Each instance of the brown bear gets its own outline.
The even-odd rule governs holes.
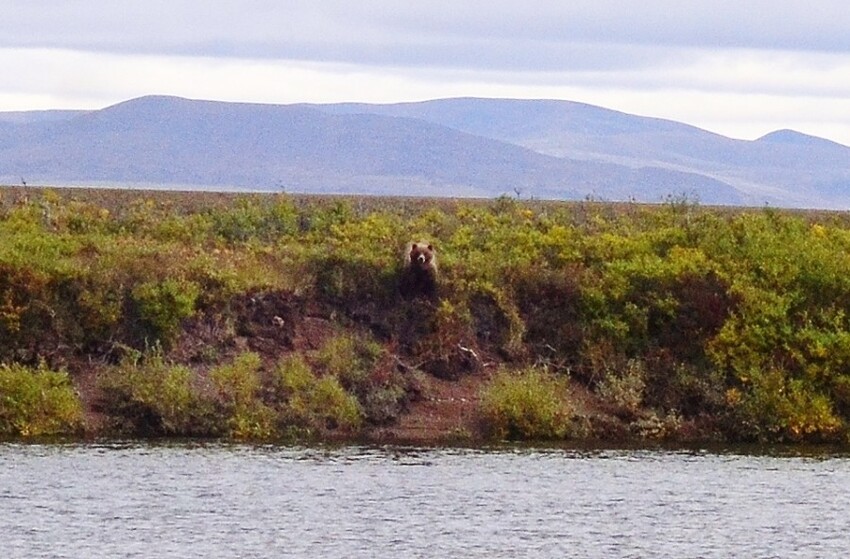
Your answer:
[[[432,297],[436,295],[437,283],[437,268],[436,251],[432,244],[424,242],[414,242],[407,245],[404,254],[404,266],[401,274],[400,289],[402,296],[406,298],[419,297]]]

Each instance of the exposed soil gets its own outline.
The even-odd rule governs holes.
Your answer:
[[[526,349],[514,339],[509,318],[493,297],[481,292],[468,301],[472,325],[445,320],[437,328],[434,324],[439,295],[414,281],[416,287],[430,296],[419,301],[392,295],[392,288],[373,281],[368,269],[344,268],[352,262],[341,262],[339,271],[353,283],[353,293],[313,293],[306,295],[283,291],[245,293],[232,298],[224,307],[205,307],[184,324],[180,336],[168,347],[167,359],[192,368],[202,381],[212,367],[229,361],[246,350],[258,353],[269,371],[283,356],[295,353],[310,355],[339,333],[360,333],[383,344],[391,372],[412,377],[402,411],[389,421],[366,428],[365,436],[372,441],[408,441],[421,443],[476,439],[482,436],[477,413],[481,390],[501,364],[530,362]],[[43,357],[51,367],[68,369],[86,407],[89,432],[100,433],[104,419],[98,412],[98,373],[119,361],[127,346],[107,347],[115,339],[140,347],[144,342],[133,335],[135,324],[127,323],[123,331],[100,347],[70,348],[58,336],[53,340],[49,331],[20,355],[23,361],[34,362]],[[563,318],[573,312],[576,287],[571,283],[572,273],[539,282],[539,292],[528,290],[529,296],[518,301],[519,310],[529,317],[525,339],[561,355],[573,355],[580,344],[580,334]],[[700,331],[708,317],[718,323],[728,303],[722,300],[722,288],[710,285],[684,285],[681,299],[693,302],[678,322],[661,324],[664,343],[686,349],[691,339],[682,337],[681,332]],[[641,417],[620,417],[617,412],[607,409],[587,386],[576,380],[571,387],[578,432],[592,433],[594,437],[628,438],[630,425]],[[209,207],[230,206],[239,194],[145,192],[172,211],[188,213]],[[117,213],[140,195],[134,191],[58,190],[58,194],[71,200],[80,195]],[[9,189],[4,190],[0,205],[15,204],[33,194],[33,189]],[[393,200],[394,211],[416,213],[420,208],[416,199]],[[360,212],[387,206],[387,199],[355,199]],[[330,204],[338,198],[308,196],[293,199],[297,205]],[[452,212],[457,200],[428,201]],[[357,291],[360,277],[369,277],[369,289]],[[631,211],[632,205],[611,205],[611,211]],[[565,324],[553,335],[552,324]],[[323,284],[333,285],[333,277]]]
[[[496,325],[488,319],[477,339],[463,341],[432,363],[412,363],[410,350],[421,330],[421,321],[428,315],[430,302],[410,302],[401,319],[391,319],[375,304],[346,308],[296,296],[289,292],[252,292],[235,297],[226,308],[201,309],[195,317],[184,323],[182,332],[167,352],[168,360],[191,367],[201,381],[215,365],[229,361],[242,352],[257,352],[269,371],[281,358],[292,353],[310,355],[341,332],[359,331],[382,339],[387,367],[408,378],[407,395],[401,412],[389,422],[367,426],[358,438],[377,443],[439,444],[486,440],[479,414],[479,402],[484,387],[506,359],[491,342]],[[611,440],[627,440],[633,437],[629,430],[630,418],[620,418],[605,407],[594,393],[579,381],[573,381],[570,387],[576,434]],[[99,412],[97,376],[104,368],[118,361],[127,348],[118,347],[94,359],[91,355],[64,355],[61,359],[70,372],[86,408],[87,431],[93,435],[103,434],[107,419]]]
[[[387,316],[387,310],[374,305],[357,305],[349,308],[298,299],[289,293],[248,294],[233,305],[236,318],[234,341],[217,340],[219,347],[246,348],[260,354],[267,363],[273,363],[289,352],[308,353],[319,349],[343,328],[347,331],[358,330],[384,337],[385,350],[390,354],[388,359],[402,375],[416,375],[411,381],[412,390],[403,413],[389,425],[367,427],[362,436],[371,441],[425,443],[478,438],[480,434],[477,415],[477,408],[481,390],[495,368],[493,362],[469,364],[451,358],[452,365],[457,361],[457,374],[436,375],[423,373],[408,363],[404,350],[414,343],[424,314],[428,313],[429,301],[415,301],[401,304],[409,306],[406,318],[394,324]],[[181,346],[191,346],[194,335],[187,335]]]
[[[482,388],[490,376],[489,372],[483,371],[477,373],[463,376],[456,380],[449,380],[428,376],[421,387],[421,395],[419,399],[411,403],[407,414],[403,415],[396,425],[374,429],[367,435],[372,439],[382,441],[407,442],[414,443],[445,442],[475,438],[479,436],[480,427],[478,423],[477,408]]]
[[[201,380],[213,366],[230,360],[241,352],[250,351],[258,353],[269,370],[283,356],[293,353],[310,354],[342,331],[360,330],[367,333],[374,326],[385,336],[386,361],[402,374],[411,376],[410,391],[403,412],[389,424],[366,427],[361,437],[375,443],[390,442],[431,443],[478,439],[481,435],[477,412],[481,390],[497,366],[488,354],[487,362],[473,363],[458,349],[445,365],[458,367],[457,375],[435,366],[439,376],[426,373],[409,364],[403,350],[404,343],[410,343],[417,330],[415,325],[403,323],[398,331],[386,332],[386,317],[376,317],[373,309],[359,308],[345,316],[342,309],[302,299],[288,292],[256,292],[242,295],[231,301],[227,309],[204,309],[183,325],[182,333],[166,353],[170,361],[190,366]],[[94,359],[89,355],[63,355],[58,358],[69,370],[85,406],[87,431],[96,435],[105,427],[105,418],[99,411],[98,375],[108,366],[118,361],[127,349],[119,347]],[[414,301],[412,315],[416,321],[424,308]]]

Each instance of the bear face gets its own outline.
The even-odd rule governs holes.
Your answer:
[[[402,295],[407,298],[424,296],[431,297],[436,294],[437,267],[436,250],[430,243],[422,242],[415,242],[407,245],[404,255],[404,266],[401,277],[400,288]]]
[[[436,272],[436,252],[432,244],[421,242],[410,243],[406,256],[405,265],[408,268],[413,267],[425,271],[429,271]]]

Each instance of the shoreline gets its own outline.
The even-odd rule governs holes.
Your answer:
[[[14,406],[0,410],[0,433],[30,435],[59,432],[243,440],[316,439],[485,443],[501,439],[625,441],[747,441],[848,444],[850,436],[850,292],[850,215],[844,212],[702,207],[684,200],[656,206],[624,203],[333,197],[140,191],[28,189],[0,190],[0,382]],[[410,239],[433,240],[440,263],[436,294],[404,296],[399,287],[404,265],[401,249]]]

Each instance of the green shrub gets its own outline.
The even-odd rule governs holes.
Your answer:
[[[846,424],[835,414],[832,401],[824,394],[814,389],[802,380],[788,380],[786,374],[778,369],[755,371],[745,381],[744,390],[730,389],[727,394],[734,423],[732,428],[739,437],[762,441],[836,440],[846,429]]]
[[[500,439],[543,440],[564,438],[568,432],[571,409],[567,397],[565,381],[554,376],[544,369],[528,368],[516,372],[504,370],[497,373],[484,389],[481,398],[481,413],[485,430],[494,437]]]
[[[635,360],[630,360],[622,367],[617,369],[611,368],[606,369],[596,388],[598,396],[619,415],[634,417],[638,414],[643,403],[646,384],[645,382],[646,374],[643,363]]]
[[[344,389],[337,378],[332,376],[318,378],[301,355],[293,355],[281,359],[276,368],[274,382],[275,396],[280,401],[281,411],[281,421],[285,428],[296,428],[309,433],[319,433],[329,430],[337,430],[355,432],[360,428],[362,421],[362,412],[358,400]]]
[[[367,391],[357,396],[365,419],[369,423],[375,425],[385,425],[394,423],[404,411],[408,398],[408,392],[410,384],[401,373],[396,372],[388,375],[384,380],[372,382]]]
[[[389,424],[397,418],[405,404],[412,381],[396,370],[379,344],[367,337],[355,335],[338,335],[325,343],[315,357],[317,367],[325,376],[335,378],[345,390],[356,397],[364,420],[371,424]]]
[[[352,255],[336,256],[319,256],[312,261],[311,276],[315,277],[316,290],[322,298],[342,308],[355,308],[369,302],[379,302],[383,304],[390,304],[396,294],[398,282],[398,274],[394,264],[384,261],[375,262],[356,258]]]
[[[16,351],[27,350],[38,337],[48,337],[51,333],[51,288],[49,275],[33,270],[25,266],[0,263],[0,358],[11,358],[16,356]]]
[[[136,303],[141,320],[147,327],[153,338],[150,342],[157,341],[168,344],[177,333],[183,320],[194,314],[196,301],[200,292],[199,286],[194,282],[171,278],[160,281],[143,283],[135,287],[132,292],[133,299]]]
[[[369,381],[370,374],[380,358],[382,350],[381,346],[372,340],[360,336],[345,334],[340,334],[326,341],[316,354],[316,362],[320,370],[326,375],[337,378],[346,389],[352,392],[360,392],[366,387]]]
[[[153,349],[144,354],[133,351],[118,365],[109,369],[102,374],[98,382],[101,394],[100,408],[110,419],[111,427],[123,433],[141,436],[205,436],[218,434],[223,428],[211,418],[212,410],[210,401],[201,397],[199,390],[194,385],[192,371],[186,367],[167,362],[160,349]]]
[[[309,397],[314,416],[320,417],[326,428],[347,431],[357,431],[362,424],[362,409],[356,397],[348,393],[337,380],[331,377],[324,377],[317,380],[312,389]]]
[[[0,435],[9,435],[26,437],[48,435],[68,434],[80,432],[83,422],[82,405],[66,372],[49,370],[43,363],[36,368],[14,364],[0,366]]]
[[[209,377],[216,393],[220,411],[226,418],[229,437],[244,439],[259,439],[271,437],[274,433],[275,412],[260,399],[261,380],[260,375],[261,360],[258,354],[248,352],[239,355],[230,363],[217,366],[210,372]]]
[[[526,331],[526,326],[515,303],[506,293],[491,284],[480,283],[475,285],[473,290],[468,299],[468,305],[476,336],[480,343],[495,346],[502,355],[510,360],[517,360],[526,352],[523,344]]]
[[[569,369],[624,419],[641,418],[640,433],[670,432],[676,421],[722,420],[729,439],[812,440],[840,438],[850,419],[850,219],[845,214],[702,208],[686,198],[671,197],[662,205],[527,202],[506,198],[485,202],[450,200],[436,201],[273,196],[220,196],[111,192],[28,191],[20,196],[4,190],[0,207],[0,362],[111,361],[117,342],[139,347],[158,341],[175,356],[207,355],[206,365],[231,352],[237,336],[247,336],[249,347],[273,326],[217,337],[200,332],[204,321],[186,321],[198,311],[218,314],[238,326],[238,296],[283,290],[347,331],[306,357],[313,366],[302,389],[260,383],[262,367],[243,356],[208,378],[151,355],[119,365],[104,394],[109,413],[131,433],[267,436],[284,415],[318,433],[330,425],[389,424],[401,414],[413,391],[409,376],[399,374],[393,353],[423,372],[450,379],[499,357],[519,364],[546,363]],[[404,301],[397,294],[401,244],[425,238],[438,246],[440,265],[439,301]],[[296,311],[277,341],[293,341],[301,314]],[[175,341],[205,339],[207,351],[181,351]],[[341,410],[324,416],[315,408],[320,393]],[[268,317],[251,316],[265,323],[283,314],[269,307]],[[387,342],[388,352],[365,333],[366,329]]]
[[[553,352],[563,356],[574,358],[580,352],[585,332],[581,319],[578,301],[580,294],[580,283],[584,270],[578,266],[571,266],[555,270],[536,267],[516,271],[511,278],[516,303],[527,327],[527,331],[523,341],[531,346],[535,353],[551,357]]]
[[[293,234],[298,228],[298,214],[293,204],[287,198],[277,198],[273,204],[261,204],[256,198],[240,197],[231,208],[211,211],[212,233],[233,244],[248,241],[252,239],[267,241],[273,240],[282,235]]]

